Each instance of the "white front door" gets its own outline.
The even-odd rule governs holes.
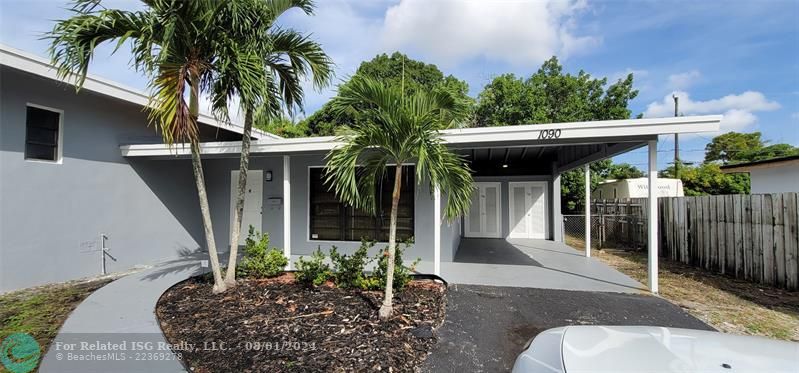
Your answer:
[[[478,182],[474,184],[476,188],[472,196],[469,214],[465,218],[465,232],[466,237],[492,237],[497,238],[501,237],[501,205],[500,201],[501,185],[499,182]]]
[[[510,227],[509,238],[528,238],[545,239],[547,226],[546,219],[546,183],[542,182],[509,182],[509,215]]]
[[[263,174],[262,170],[247,170],[247,180],[241,228],[241,232],[239,236],[239,244],[244,245],[247,237],[250,224],[258,231],[262,231],[263,183]],[[231,189],[230,226],[232,235],[233,221],[238,188],[239,170],[235,170],[231,172]]]

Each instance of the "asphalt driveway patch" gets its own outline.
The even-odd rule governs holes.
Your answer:
[[[423,370],[433,372],[501,372],[510,370],[516,357],[529,339],[546,329],[570,325],[645,325],[710,330],[715,330],[664,299],[652,295],[554,290],[548,289],[463,285],[451,284],[448,290],[445,321],[437,331],[439,341],[424,363]]]

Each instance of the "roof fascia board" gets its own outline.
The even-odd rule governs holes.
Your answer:
[[[609,142],[633,144],[637,147],[643,139],[653,139],[662,134],[705,132],[714,132],[719,130],[720,115],[707,116],[642,119],[555,124],[494,127],[447,130],[442,131],[442,141],[457,148],[463,147],[498,146],[551,146]],[[324,151],[328,151],[342,144],[334,137],[296,138],[253,142],[250,149],[251,153],[290,153]],[[170,149],[164,144],[150,144],[146,145],[125,145],[120,147],[124,156],[156,156],[189,154],[180,152],[179,147]],[[202,154],[221,154],[240,151],[240,142],[225,142],[221,143],[201,143]],[[560,130],[558,139],[540,139],[555,130]]]
[[[710,116],[640,119],[631,120],[570,123],[473,128],[442,131],[446,142],[450,144],[497,141],[495,142],[542,140],[546,141],[550,131],[559,131],[557,142],[567,139],[606,137],[622,137],[682,133],[711,132],[718,131],[721,116],[717,115]]]
[[[794,159],[789,159],[774,161],[763,161],[746,163],[746,164],[722,166],[721,169],[723,173],[744,173],[749,172],[752,170],[757,170],[777,168],[796,166],[799,167],[799,157]]]

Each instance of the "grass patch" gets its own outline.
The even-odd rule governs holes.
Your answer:
[[[661,258],[659,264],[659,278],[660,296],[679,306],[692,315],[721,331],[736,334],[754,335],[799,342],[799,292],[792,292],[732,278]],[[595,257],[644,284],[647,282],[646,252],[605,249],[592,251]]]
[[[70,313],[90,294],[101,287],[112,281],[112,277],[94,280],[70,282],[43,286],[21,290],[0,295],[0,340],[13,333],[28,333],[39,343],[43,356],[58,331]],[[0,372],[5,371],[0,364]]]

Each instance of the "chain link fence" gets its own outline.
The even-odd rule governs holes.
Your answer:
[[[595,249],[604,248],[642,249],[646,246],[647,232],[646,219],[636,215],[601,214],[603,215],[591,215],[591,247]],[[563,236],[567,244],[577,249],[585,249],[585,215],[569,214],[563,216]]]

